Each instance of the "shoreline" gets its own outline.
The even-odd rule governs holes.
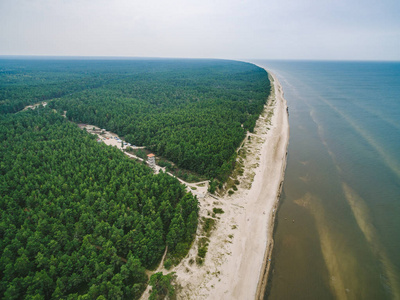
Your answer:
[[[287,113],[286,117],[287,127],[287,131],[286,144],[285,148],[286,150],[285,157],[282,162],[282,166],[280,175],[281,180],[276,198],[275,205],[271,217],[268,229],[268,244],[265,250],[264,259],[261,271],[258,282],[257,290],[255,299],[260,300],[264,299],[265,292],[267,287],[270,273],[271,261],[274,244],[273,236],[275,224],[276,213],[278,209],[280,198],[282,191],[284,179],[287,163],[287,157],[288,153],[287,150],[289,142],[289,131],[290,129],[288,121],[289,115],[287,103],[284,97],[283,89],[281,85],[276,76],[272,72],[265,69],[270,76],[273,80],[274,87],[275,97],[280,97],[282,102],[284,103],[284,106]]]
[[[289,140],[289,129],[287,107],[281,86],[274,74],[266,70],[271,82],[271,95],[258,120],[254,133],[249,133],[245,141],[245,172],[239,180],[238,191],[233,194],[220,197],[205,195],[199,198],[200,206],[200,218],[209,216],[213,208],[220,208],[225,212],[216,217],[216,225],[209,238],[208,251],[202,266],[193,263],[197,255],[197,240],[201,238],[200,225],[194,243],[187,256],[182,260],[180,264],[168,271],[163,269],[164,273],[175,272],[177,276],[177,299],[262,299],[268,278],[273,241],[272,237],[275,217],[282,187],[287,158],[287,148]]]
[[[288,118],[289,114],[286,100],[284,97],[283,89],[275,74],[264,68],[267,72],[274,87],[274,95],[275,99],[278,103],[276,109],[278,109],[279,117],[277,126],[281,126],[281,137],[285,140],[281,141],[279,140],[275,145],[282,148],[277,149],[282,158],[279,175],[279,184],[277,188],[272,211],[269,212],[270,216],[268,226],[267,244],[264,253],[262,266],[259,275],[256,293],[254,299],[264,299],[264,296],[267,285],[270,272],[272,252],[274,244],[273,235],[276,215],[283,186],[284,178],[287,162],[287,157],[288,153],[287,150],[289,142],[289,127]],[[264,170],[264,176],[266,176],[266,170]]]

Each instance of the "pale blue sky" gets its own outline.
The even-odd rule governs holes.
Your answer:
[[[0,0],[0,55],[125,56],[156,57],[201,57],[239,59],[259,58],[264,59],[321,59],[344,60],[400,60],[400,0],[248,0],[168,0]]]

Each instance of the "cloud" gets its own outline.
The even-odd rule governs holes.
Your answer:
[[[386,34],[398,32],[400,22],[395,14],[400,8],[396,1],[377,1],[368,0],[361,2],[339,0],[335,1],[295,0],[230,0],[173,0],[169,1],[153,0],[143,1],[127,0],[0,0],[0,54],[70,55],[152,56],[171,57],[269,58],[332,58],[343,57],[354,58],[354,46],[358,47],[360,51],[367,45],[377,51],[364,51],[364,56],[373,59],[395,58],[400,56],[381,46],[386,44],[391,47],[399,46]],[[369,31],[373,32],[376,42],[362,38],[359,45],[354,44],[354,37],[364,36]]]

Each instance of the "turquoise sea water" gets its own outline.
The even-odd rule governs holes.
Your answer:
[[[382,62],[336,62],[254,61],[276,74],[282,85],[289,108],[290,138],[288,153],[288,161],[280,207],[277,216],[274,235],[273,270],[271,281],[266,293],[267,299],[400,299],[400,63]]]

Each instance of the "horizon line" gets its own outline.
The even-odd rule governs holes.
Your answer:
[[[292,61],[315,62],[395,62],[393,63],[400,62],[400,60],[370,59],[321,59],[299,58],[228,58],[206,57],[174,57],[148,56],[124,56],[90,55],[42,55],[32,54],[24,55],[18,54],[14,55],[4,54],[0,54],[0,58],[13,59],[11,58],[20,59],[28,58],[35,59],[61,59],[70,60],[79,59],[96,60],[94,59],[103,60],[122,60],[149,59],[160,60],[164,59],[168,60],[172,59],[191,60],[221,60],[246,61],[246,62],[259,60],[276,61]]]

